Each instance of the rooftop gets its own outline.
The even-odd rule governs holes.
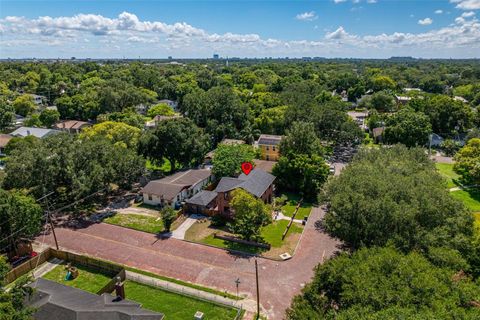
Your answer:
[[[208,169],[193,169],[185,171],[181,171],[174,174],[158,180],[154,180],[149,182],[142,190],[143,193],[154,194],[162,197],[166,200],[173,200],[183,189],[194,185],[206,179],[211,176],[211,171]]]
[[[185,201],[188,203],[202,206],[206,206],[209,204],[216,198],[218,193],[214,191],[202,190],[191,198]]]
[[[0,134],[0,148],[4,148],[7,144],[13,137],[11,135],[5,134]]]
[[[271,135],[261,134],[258,140],[258,144],[261,145],[278,145],[281,141],[283,137],[278,135]]]
[[[83,126],[90,125],[88,122],[75,120],[68,120],[60,122],[59,122],[55,124],[55,128],[60,129],[81,129]]]
[[[87,320],[91,319],[100,320],[160,320],[164,318],[163,314],[158,313],[143,309],[140,304],[129,300],[123,300],[117,301],[115,297],[109,294],[97,295],[75,288],[63,285],[53,281],[40,278],[29,285],[37,289],[29,301],[29,305],[37,309],[34,315],[34,320],[72,320],[83,319]]]
[[[261,197],[263,194],[273,182],[276,177],[267,172],[260,169],[255,169],[250,172],[249,176],[242,173],[238,178],[223,177],[220,181],[215,190],[217,192],[226,192],[237,188],[241,188],[257,197]]]
[[[56,130],[50,129],[31,127],[21,127],[10,133],[10,135],[18,137],[24,137],[32,135],[38,138],[42,138],[52,134],[58,133],[61,132]]]

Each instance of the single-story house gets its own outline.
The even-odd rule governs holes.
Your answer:
[[[232,215],[229,203],[232,197],[231,192],[236,189],[241,188],[257,198],[261,199],[266,203],[272,203],[274,187],[273,184],[275,177],[269,173],[260,169],[255,168],[247,175],[242,173],[238,178],[224,177],[220,180],[214,191],[208,191],[204,190],[186,201],[186,211],[192,213],[205,214],[209,215],[220,214],[230,216]]]
[[[34,94],[30,94],[30,95],[33,99],[33,103],[34,101],[35,105],[40,106],[44,104],[44,102],[48,99],[44,96]]]
[[[106,293],[98,295],[42,278],[39,278],[29,285],[35,290],[31,297],[27,298],[27,304],[37,310],[32,317],[36,320],[88,320],[92,319],[99,320],[161,320],[165,318],[163,314],[143,309],[140,304],[126,299],[119,299],[110,294]]]
[[[3,156],[4,154],[4,150],[9,141],[13,138],[11,135],[7,134],[0,134],[0,156]]]
[[[423,91],[419,88],[404,88],[403,90],[406,92],[421,92]]]
[[[23,126],[24,122],[25,122],[26,118],[20,115],[16,114],[15,115],[15,127],[18,127],[16,128]]]
[[[158,115],[153,118],[153,120],[147,121],[145,125],[146,128],[153,128],[157,127],[159,123],[163,121],[182,117],[182,115],[176,114],[175,115],[169,116]]]
[[[91,124],[87,122],[83,121],[71,120],[65,120],[67,121],[62,121],[55,124],[54,128],[61,131],[69,133],[73,133],[77,134],[81,132],[84,128],[91,126]]]
[[[199,192],[211,182],[212,177],[211,170],[207,169],[192,169],[185,171],[181,171],[161,179],[150,181],[142,190],[144,204],[157,205],[163,206],[168,205],[174,207],[178,207],[181,203]]]
[[[163,100],[159,100],[157,104],[166,104],[171,107],[174,111],[179,111],[177,110],[178,106],[178,103],[175,101],[174,101],[167,99],[161,99]]]
[[[57,130],[50,129],[31,127],[21,127],[10,133],[11,136],[17,137],[21,137],[34,136],[38,138],[44,138],[51,135],[56,134],[61,132]]]
[[[455,101],[459,101],[463,103],[469,103],[467,102],[469,101],[464,98],[460,96],[456,96],[453,98]]]
[[[372,134],[373,138],[376,143],[381,142],[382,142],[384,133],[385,131],[385,127],[379,127],[377,128],[373,128],[372,130]]]

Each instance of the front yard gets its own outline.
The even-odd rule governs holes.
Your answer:
[[[196,311],[200,311],[204,313],[204,319],[215,320],[230,320],[234,319],[237,313],[236,309],[221,306],[208,302],[170,292],[154,287],[126,280],[125,285],[126,298],[137,302],[141,303],[143,308],[158,312],[165,314],[165,319],[177,320],[192,319]]]
[[[185,237],[186,240],[210,245],[224,249],[233,250],[254,254],[260,254],[263,256],[275,259],[279,259],[279,255],[286,252],[293,254],[295,247],[299,240],[304,227],[296,223],[292,224],[287,235],[282,242],[282,235],[290,221],[284,220],[277,220],[261,229],[261,235],[265,242],[271,244],[271,249],[269,250],[245,244],[237,243],[220,239],[214,237],[214,234],[231,236],[235,236],[230,233],[224,228],[216,228],[212,226],[210,220],[206,221],[198,221],[186,232]]]
[[[453,197],[463,202],[466,206],[468,208],[473,212],[480,212],[480,189],[476,188],[469,188],[471,189],[466,189],[462,190],[452,191],[451,194]]]
[[[109,274],[90,267],[85,266],[77,264],[71,264],[78,269],[79,273],[78,277],[72,280],[64,280],[67,272],[65,269],[65,264],[61,264],[43,276],[43,278],[59,283],[64,285],[73,287],[96,294],[100,290],[110,281],[115,274]]]

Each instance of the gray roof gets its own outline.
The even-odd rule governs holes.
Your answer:
[[[270,145],[274,146],[279,144],[281,141],[283,137],[278,135],[271,135],[261,134],[258,140],[258,144],[261,145]]]
[[[34,320],[160,320],[164,318],[163,314],[142,309],[140,304],[129,300],[116,301],[115,297],[109,294],[97,295],[75,288],[63,285],[59,283],[41,278],[29,285],[37,289],[32,297],[28,300],[28,304],[37,309],[34,315]]]
[[[214,191],[202,190],[191,198],[187,200],[186,199],[186,203],[191,204],[203,206],[207,206],[209,204],[216,198],[218,193]]]
[[[24,137],[32,135],[38,138],[43,138],[53,134],[59,133],[61,131],[50,129],[31,127],[21,127],[9,134],[16,137]]]
[[[223,177],[220,181],[215,190],[217,192],[226,192],[237,188],[241,188],[257,197],[261,197],[263,194],[274,181],[276,177],[271,174],[260,169],[255,169],[250,172],[249,176],[242,173],[238,178]]]
[[[181,171],[174,174],[158,180],[154,180],[149,182],[142,190],[143,193],[154,194],[162,197],[166,200],[171,200],[185,188],[188,188],[210,177],[212,172],[208,169],[192,169],[185,171]]]

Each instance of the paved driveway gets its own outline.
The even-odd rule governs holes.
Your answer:
[[[239,287],[240,293],[247,294],[249,298],[256,299],[254,258],[230,254],[227,251],[171,238],[162,240],[154,235],[103,223],[99,223],[76,229],[57,228],[57,237],[61,248],[75,252],[97,257],[167,276],[235,293],[235,279],[240,278],[241,283]],[[314,267],[322,260],[332,256],[337,249],[339,243],[321,231],[317,230],[316,223],[325,213],[319,208],[314,208],[311,214],[296,253],[291,260],[280,262],[258,258],[261,306],[271,319],[282,319],[292,299],[312,277]],[[53,235],[47,235],[46,243],[54,247]],[[41,235],[36,241],[43,241]]]

